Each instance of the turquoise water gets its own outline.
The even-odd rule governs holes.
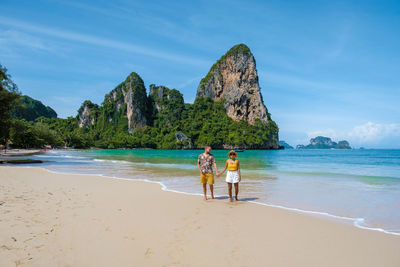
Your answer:
[[[246,151],[239,154],[242,176],[239,196],[243,200],[289,208],[350,218],[357,226],[383,229],[389,232],[400,233],[400,150],[366,150],[312,150]],[[144,179],[161,182],[169,189],[189,193],[201,193],[196,162],[200,150],[126,150],[53,151],[35,156],[46,161],[43,166],[50,170],[59,172],[86,173],[132,179]],[[223,175],[216,179],[215,190],[217,195],[226,196],[226,186]],[[214,154],[219,168],[222,169],[227,156],[225,150],[214,150]]]

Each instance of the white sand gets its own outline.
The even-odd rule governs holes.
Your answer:
[[[162,191],[159,184],[105,178],[100,176],[56,174],[37,168],[12,167],[0,166],[0,266],[161,266],[177,265],[194,266],[400,266],[400,237],[374,231],[359,229],[353,226],[280,209],[243,202],[230,203],[226,200],[203,201],[201,196],[194,196]]]

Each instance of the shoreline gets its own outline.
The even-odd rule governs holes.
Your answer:
[[[280,205],[270,204],[252,200],[240,200],[241,202],[245,202],[268,207],[280,209],[295,213],[302,214],[309,216],[319,217],[327,219],[333,219],[339,223],[350,224],[354,227],[361,229],[372,231],[380,232],[389,235],[400,236],[400,233],[391,231],[378,227],[370,227],[362,225],[364,218],[359,218],[349,217],[332,214],[328,212],[320,211],[306,210],[298,208],[284,206]],[[76,173],[60,172],[46,169],[45,167],[36,166],[17,166],[23,168],[37,168],[42,169],[48,172],[56,174],[69,175],[92,175],[110,179],[115,179],[120,180],[145,182],[157,184],[161,185],[161,190],[185,195],[198,196],[203,196],[202,193],[192,193],[170,189],[162,182],[158,181],[154,181],[147,179],[142,179],[134,178],[132,179],[115,176],[109,176],[101,174],[86,174]],[[215,193],[215,197],[218,198],[226,197],[226,195],[216,195]]]
[[[203,201],[200,196],[184,193],[177,194],[165,188],[160,182],[135,180],[98,175],[76,174],[59,174],[40,167],[16,167],[4,166],[0,176],[0,184],[4,193],[0,208],[3,213],[0,221],[1,265],[10,267],[12,263],[40,265],[96,265],[100,266],[119,265],[203,265],[234,266],[251,265],[297,266],[312,265],[337,266],[346,264],[353,266],[394,266],[400,264],[398,252],[400,241],[398,236],[357,228],[352,225],[287,210],[240,201],[232,204],[222,199]]]
[[[46,153],[48,151],[44,149],[10,149],[6,150],[2,149],[1,151],[0,149],[0,159],[4,158],[9,159],[7,158],[18,157],[22,157],[29,156]]]

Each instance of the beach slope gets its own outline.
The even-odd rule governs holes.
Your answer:
[[[0,266],[165,266],[174,265],[197,266],[400,266],[400,237],[379,232],[360,229],[350,225],[281,209],[244,202],[229,203],[226,199],[204,201],[201,196],[186,195],[161,190],[160,184],[114,179],[91,175],[55,174],[40,168],[0,166]]]

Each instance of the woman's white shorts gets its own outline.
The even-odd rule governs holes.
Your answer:
[[[227,183],[238,183],[239,181],[239,176],[238,171],[227,171],[226,180]]]

